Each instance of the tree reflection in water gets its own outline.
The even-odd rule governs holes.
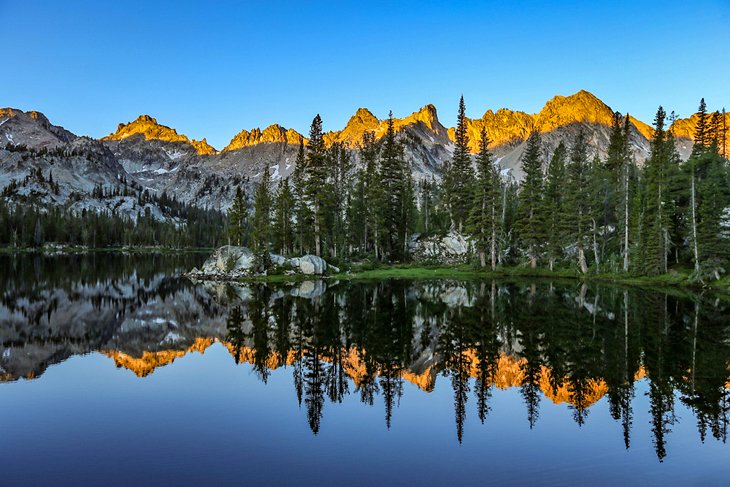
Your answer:
[[[675,397],[694,411],[702,442],[708,433],[724,442],[727,438],[730,350],[728,343],[727,303],[712,297],[622,289],[617,287],[543,283],[456,281],[393,281],[337,283],[313,296],[286,287],[255,284],[243,304],[229,305],[229,321],[241,322],[225,337],[234,351],[243,345],[251,348],[251,363],[259,377],[266,382],[268,368],[281,364],[293,367],[294,385],[300,404],[304,403],[312,432],[320,431],[326,402],[338,403],[354,392],[364,404],[373,405],[377,397],[382,397],[386,428],[390,428],[407,380],[428,392],[434,388],[437,375],[447,377],[453,391],[456,437],[461,443],[471,395],[474,399],[477,419],[487,423],[493,388],[519,387],[530,429],[538,423],[542,397],[567,404],[578,427],[586,423],[592,406],[605,396],[611,417],[620,424],[626,448],[630,448],[636,380],[647,380],[653,442],[659,460],[666,456],[666,440],[676,422]]]

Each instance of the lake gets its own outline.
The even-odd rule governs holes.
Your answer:
[[[465,485],[727,485],[730,480],[730,451],[727,442],[730,407],[730,305],[727,297],[676,290],[652,290],[545,280],[445,280],[315,281],[269,285],[194,284],[180,274],[205,260],[201,254],[127,256],[101,253],[82,256],[0,256],[2,291],[0,307],[0,485],[159,484]]]

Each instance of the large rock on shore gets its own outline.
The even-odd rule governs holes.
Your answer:
[[[412,236],[409,242],[409,248],[415,260],[420,262],[424,262],[444,264],[455,264],[467,262],[472,252],[473,248],[472,242],[463,235],[456,232],[450,232],[444,236],[434,236],[423,238],[417,234]]]
[[[248,247],[230,246],[224,246],[217,249],[204,263],[200,269],[195,268],[186,275],[194,279],[219,281],[234,280],[244,277],[249,277],[267,274],[257,268],[255,254]],[[270,253],[270,260],[273,265],[288,274],[319,275],[324,275],[328,272],[333,273],[340,272],[337,267],[328,265],[324,259],[313,255],[308,255],[292,258]]]
[[[304,256],[290,259],[289,261],[292,267],[300,273],[307,275],[319,275],[324,274],[328,267],[327,262],[320,257],[312,255],[306,255]]]

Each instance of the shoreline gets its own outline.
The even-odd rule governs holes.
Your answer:
[[[711,290],[730,294],[730,274],[716,281],[703,284],[689,282],[690,270],[684,269],[674,270],[668,273],[656,276],[625,275],[616,273],[588,274],[584,275],[574,271],[563,269],[552,271],[544,268],[532,269],[525,267],[511,267],[499,268],[495,271],[478,269],[466,264],[448,265],[431,265],[403,264],[387,265],[366,269],[360,268],[355,264],[352,270],[328,275],[278,274],[214,280],[225,282],[263,282],[282,283],[316,279],[361,280],[396,279],[426,280],[431,279],[549,279],[567,281],[603,283],[647,288],[676,289],[685,289],[694,291]],[[0,255],[31,255],[35,254],[49,256],[75,255],[91,253],[156,254],[198,254],[214,252],[215,248],[176,248],[151,246],[133,247],[107,247],[53,246],[51,247],[27,248],[0,247]]]
[[[585,282],[598,282],[648,288],[667,288],[696,290],[708,290],[730,292],[730,276],[724,276],[721,280],[704,284],[688,282],[689,273],[677,271],[655,276],[646,276],[611,274],[588,274],[584,275],[568,270],[531,269],[522,267],[511,267],[498,269],[494,271],[476,269],[467,265],[445,266],[407,266],[394,266],[337,274],[330,277],[346,280],[360,280],[398,278],[419,280],[424,279],[442,278],[479,279],[530,278]]]

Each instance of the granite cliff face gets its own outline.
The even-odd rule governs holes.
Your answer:
[[[307,143],[306,137],[294,130],[277,124],[261,129],[242,130],[219,152],[204,140],[196,141],[147,115],[142,115],[132,122],[119,124],[116,131],[99,140],[78,136],[61,127],[53,125],[42,113],[0,108],[0,190],[14,181],[21,182],[20,194],[40,196],[47,203],[66,204],[73,193],[75,200],[83,200],[97,184],[114,189],[124,181],[143,191],[173,194],[181,201],[207,208],[227,209],[238,186],[250,192],[267,166],[274,182],[293,173],[300,141]],[[521,179],[520,161],[527,137],[533,129],[541,132],[544,152],[549,155],[561,140],[570,145],[580,129],[586,131],[590,155],[604,156],[608,145],[613,109],[586,90],[568,96],[555,96],[536,115],[502,108],[495,111],[487,110],[480,119],[466,119],[470,149],[476,153],[480,133],[483,128],[491,140],[491,147],[502,170]],[[442,125],[434,105],[427,105],[408,116],[394,119],[394,125],[404,145],[404,152],[416,179],[440,178],[442,164],[452,156],[454,129]],[[366,108],[359,108],[342,130],[325,133],[326,145],[340,143],[350,150],[355,164],[359,163],[358,148],[365,133],[372,132],[378,140],[386,131],[387,119],[377,117]],[[631,144],[636,161],[641,164],[649,154],[650,126],[632,117]],[[680,155],[687,158],[691,150],[696,114],[688,118],[678,120],[672,125]],[[46,175],[52,171],[54,179],[61,184],[62,194],[52,194],[41,182],[32,180],[33,170],[39,170]],[[131,216],[140,210],[132,202],[116,203],[120,207],[127,207]],[[107,204],[90,202],[83,207],[111,210]],[[730,115],[725,115],[725,124],[730,126]]]

